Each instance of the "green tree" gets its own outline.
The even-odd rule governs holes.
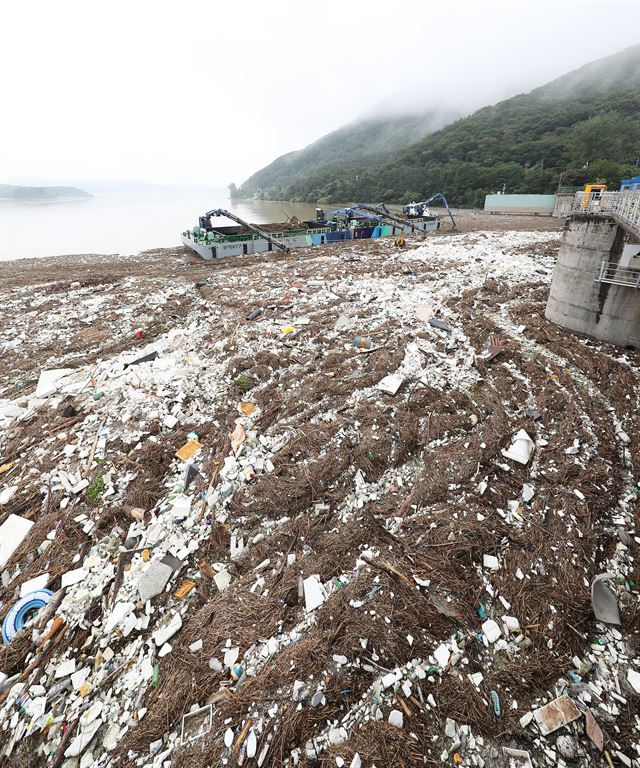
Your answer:
[[[616,112],[611,112],[595,116],[574,126],[569,139],[572,159],[582,165],[597,159],[606,159],[616,161],[630,160],[637,149],[640,137],[638,129],[638,121],[626,118]]]

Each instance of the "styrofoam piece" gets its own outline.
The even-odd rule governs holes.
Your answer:
[[[305,599],[305,608],[307,612],[313,611],[324,603],[325,599],[324,591],[321,584],[315,576],[308,576],[303,582],[304,595]]]
[[[55,670],[54,677],[57,679],[69,676],[75,673],[76,667],[76,662],[75,658],[71,658],[63,661],[57,664]]]
[[[103,722],[101,718],[98,718],[90,724],[77,736],[73,740],[64,753],[64,757],[77,757],[86,749],[96,734]]]
[[[0,506],[5,505],[14,497],[18,490],[18,485],[8,485],[0,490]]]
[[[45,589],[49,580],[49,573],[45,573],[40,575],[22,583],[20,590],[20,596],[21,598],[32,592]]]
[[[499,625],[493,619],[489,619],[482,624],[482,630],[487,639],[489,643],[493,643],[500,638],[501,634],[502,634]]]
[[[91,671],[91,667],[86,666],[81,669],[71,674],[71,682],[74,690],[79,690],[82,686],[89,675]]]
[[[134,603],[130,602],[117,602],[114,606],[110,614],[106,618],[104,625],[104,631],[106,635],[112,632],[134,608]]]
[[[377,389],[390,394],[395,395],[404,381],[404,377],[398,374],[391,374],[384,377],[377,385]]]
[[[21,516],[11,513],[0,527],[0,568],[4,568],[14,551],[18,548],[29,532],[34,523]]]
[[[446,645],[442,644],[434,651],[434,656],[439,666],[443,669],[447,668],[451,654],[449,649]]]
[[[491,571],[498,571],[500,568],[500,563],[498,558],[492,555],[485,554],[483,557],[483,566]]]
[[[635,693],[640,694],[640,672],[637,671],[630,668],[627,672],[627,679],[629,683],[635,692]]]
[[[64,573],[61,578],[61,587],[63,588],[74,585],[84,580],[88,576],[88,572],[84,568],[80,568]]]
[[[426,323],[432,317],[434,312],[433,308],[430,304],[422,303],[424,304],[419,304],[415,307],[414,312],[416,319]]]
[[[388,719],[389,724],[398,728],[403,728],[403,713],[399,710],[393,709],[390,713]]]
[[[239,657],[239,647],[232,647],[226,649],[224,653],[224,657],[223,662],[225,667],[231,668],[236,662]]]
[[[141,602],[146,602],[162,593],[166,586],[173,572],[173,568],[165,564],[158,560],[154,560],[149,565],[145,571],[140,577],[137,583],[137,588]]]
[[[525,502],[529,502],[535,494],[535,490],[532,486],[528,484],[524,484],[522,490],[522,497]]]
[[[158,647],[162,646],[175,634],[179,631],[182,626],[182,619],[179,613],[176,613],[166,625],[156,630],[151,636]]]
[[[521,429],[514,437],[511,444],[508,449],[502,449],[501,453],[504,457],[512,460],[524,465],[528,463],[535,449],[535,443],[525,430]]]
[[[616,577],[612,574],[605,573],[596,576],[591,585],[592,606],[596,619],[608,623],[620,625],[620,616],[617,598],[610,588],[604,583],[608,580]]]
[[[509,759],[509,768],[533,768],[531,760],[530,753],[524,750],[515,749],[513,748],[503,747],[503,752]]]
[[[230,584],[232,579],[230,574],[225,568],[214,575],[213,579],[216,585],[221,592],[225,590]]]
[[[56,369],[46,370],[41,372],[39,378],[34,395],[38,400],[49,396],[55,393],[61,385],[62,380],[70,374],[75,372],[75,369],[70,368]]]

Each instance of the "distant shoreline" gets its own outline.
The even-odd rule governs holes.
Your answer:
[[[60,202],[92,199],[93,195],[80,188],[65,186],[24,186],[4,184],[0,184],[0,200],[6,200],[14,202]]]

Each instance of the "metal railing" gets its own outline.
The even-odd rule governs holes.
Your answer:
[[[640,270],[636,269],[621,267],[617,263],[613,262],[602,261],[599,273],[595,279],[596,282],[629,287],[640,289]]]
[[[635,234],[640,235],[640,191],[629,191],[625,192],[592,192],[585,205],[584,192],[575,193],[571,214],[579,214],[600,215],[613,217],[621,224],[632,230]]]

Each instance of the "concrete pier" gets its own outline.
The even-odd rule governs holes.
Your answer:
[[[618,345],[640,348],[640,287],[640,270],[634,259],[622,259],[626,244],[636,238],[616,218],[602,214],[572,215],[564,233],[548,299],[545,315],[550,321],[576,332]]]

